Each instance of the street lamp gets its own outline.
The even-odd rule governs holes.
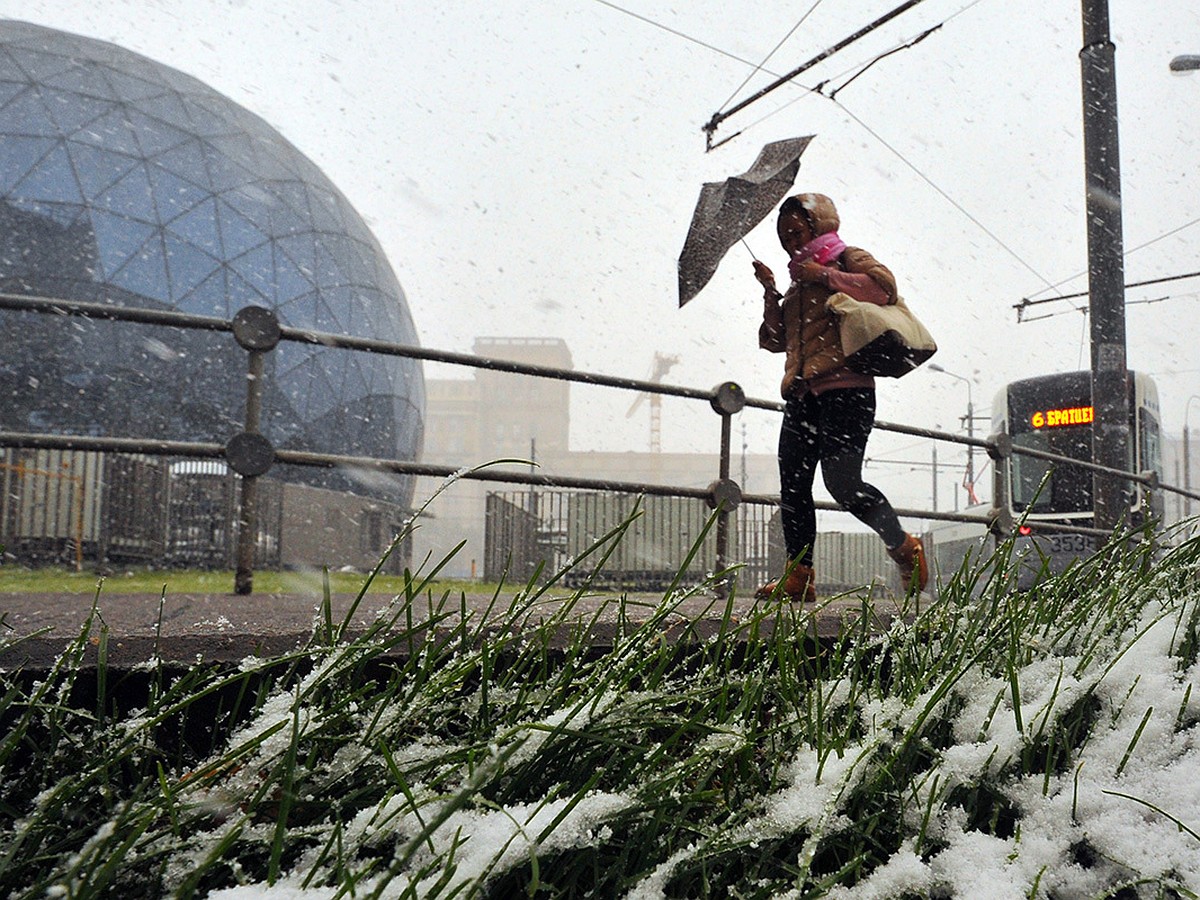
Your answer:
[[[1175,57],[1170,61],[1169,66],[1170,71],[1181,74],[1186,72],[1200,70],[1200,55],[1181,55]]]
[[[1185,405],[1185,412],[1183,428],[1183,458],[1184,490],[1191,491],[1190,470],[1190,446],[1188,417],[1192,400],[1200,400],[1200,396],[1191,395]],[[1185,497],[1185,517],[1190,517],[1192,501],[1190,497]]]
[[[937,363],[930,363],[927,367],[931,370],[962,381],[967,384],[968,400],[967,414],[966,418],[968,439],[974,439],[974,414],[972,394],[972,384],[970,379],[947,370]],[[975,495],[975,482],[973,460],[974,445],[969,443],[967,453],[966,479],[968,494],[968,500],[971,504],[978,501]]]

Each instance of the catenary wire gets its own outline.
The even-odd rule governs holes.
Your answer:
[[[1000,247],[1045,284],[1050,285],[1049,280],[1029,264],[1027,260],[1006,244],[1000,237],[990,230],[893,146],[836,98],[836,94],[848,85],[878,61],[900,50],[916,45],[942,26],[978,5],[983,0],[974,0],[969,4],[909,41],[879,54],[860,67],[850,79],[828,94],[824,94],[823,87],[828,84],[828,80],[813,88],[806,88],[807,93],[818,93],[835,103],[839,108],[884,147],[891,152],[958,211],[979,228]],[[780,107],[753,123],[750,127],[779,112],[787,106],[804,98],[805,94]]]
[[[764,114],[743,128],[739,134],[750,130],[812,94],[820,94],[829,100],[881,60],[902,50],[911,48],[954,19],[964,14],[985,0],[974,0],[949,16],[942,21],[912,38],[898,44],[862,62],[857,62],[845,68],[837,74],[825,79],[814,86],[797,85],[805,92],[785,102],[775,109]],[[826,94],[826,88],[848,75],[852,76]]]
[[[1036,277],[1049,286],[1051,281],[1030,265],[1026,259],[1006,244],[1000,237],[990,230],[893,146],[836,98],[836,94],[878,61],[898,51],[915,45],[952,20],[964,14],[984,0],[973,1],[912,39],[875,56],[864,64],[853,67],[846,71],[856,71],[854,76],[827,95],[822,90],[828,80],[815,87],[804,89],[806,93],[781,106],[742,129],[741,133],[765,120],[812,93],[820,94],[836,104],[839,108],[884,147],[892,153],[957,210]],[[782,78],[776,85],[783,83]]]
[[[1026,323],[1040,321],[1073,312],[1081,313],[1086,317],[1090,312],[1089,306],[1072,306],[1067,309],[1054,312],[1049,312],[1042,315],[1031,317],[1024,317],[1019,315],[1018,322]],[[1166,295],[1158,297],[1127,301],[1123,304],[1127,307],[1152,304],[1177,299],[1186,299],[1197,296],[1194,292],[1189,294]]]
[[[948,202],[956,210],[974,224],[986,235],[1036,277],[1048,286],[1047,290],[1054,289],[1049,279],[1030,265],[1027,260],[1010,247],[997,235],[983,224],[920,169],[860,118],[848,109],[845,104],[822,92],[822,88],[825,83],[817,86],[805,88],[808,94],[817,94],[830,100],[880,144],[899,159],[923,181]],[[751,128],[804,98],[802,95],[783,105],[750,124],[747,128]]]
[[[799,74],[831,57],[836,53],[890,21],[917,4],[922,0],[908,0],[848,37],[837,43],[790,72],[777,78],[777,80],[729,110],[723,109],[728,100],[722,106],[722,111],[715,113],[704,128],[709,137],[710,149],[728,141],[747,130],[744,128],[736,134],[715,145],[711,145],[711,138],[717,126],[728,117],[751,104],[783,84],[793,81]],[[949,22],[973,8],[984,0],[973,0],[965,6],[947,16],[940,22],[912,39],[875,56],[860,66],[850,67],[846,72],[858,70],[839,90],[844,87],[880,60],[897,52],[914,46]],[[818,86],[818,91],[833,79],[827,79]],[[743,86],[753,77],[753,73],[743,82]],[[812,12],[811,8],[805,19]],[[754,124],[764,119],[758,119]]]
[[[833,103],[917,175],[922,180],[1027,270],[1046,284],[1051,284],[1047,278],[1031,266],[1025,258],[1010,247],[997,235],[974,216],[892,145],[840,101],[830,98]]]
[[[931,34],[969,11],[985,0],[971,0],[973,1],[947,16],[935,25],[913,38],[877,55],[864,63],[851,67],[839,75],[827,80],[818,87],[822,88],[826,85],[852,71],[857,72],[849,79],[830,92],[831,98],[879,61],[897,52],[914,46],[922,41]]]
[[[668,33],[683,40],[709,50],[734,61],[753,68],[758,68],[754,62],[724,49],[666,25],[607,0],[594,0],[594,2]],[[768,74],[775,74],[768,71]]]
[[[1200,218],[1193,218],[1193,220],[1182,224],[1135,247],[1131,247],[1120,255],[1123,260],[1132,254],[1158,243],[1158,241],[1168,239],[1173,234],[1177,234],[1188,228],[1200,223]],[[1049,287],[1038,290],[1029,296],[1022,296],[1021,300],[1031,300],[1038,295],[1062,286],[1068,282],[1086,275],[1088,270],[1084,269],[1057,281]],[[1048,300],[1061,300],[1060,296],[1051,296]],[[1074,296],[1085,296],[1086,292]],[[1126,284],[1127,288],[1132,286]],[[1043,302],[1041,299],[1036,302]]]
[[[1062,294],[1051,297],[1038,299],[1022,298],[1021,302],[1013,306],[1020,311],[1029,307],[1054,302],[1080,298],[1088,296],[1090,292],[1086,290],[1067,294]],[[1198,271],[1127,283],[1122,286],[1126,289],[1155,285],[1192,278],[1200,277],[1200,269]],[[1169,299],[1165,297],[1159,299]]]
[[[706,137],[707,148],[711,150],[725,141],[714,144],[712,139],[719,125],[728,118],[785,84],[793,80],[804,72],[879,28],[888,22],[911,9],[924,0],[907,0],[847,37],[837,42],[763,88],[726,110],[714,113],[703,127]]]
[[[729,97],[720,105],[721,110],[727,106],[760,71],[765,71],[764,67],[771,58],[783,45],[803,24],[821,4],[822,0],[816,0],[813,4],[765,56],[762,60],[731,93]]]
[[[889,56],[915,46],[943,27],[944,22],[931,27],[910,41],[878,55],[861,68],[849,79],[829,92],[828,96],[831,100],[836,98],[837,93],[847,87],[876,64]]]
[[[813,93],[818,93],[835,103],[862,128],[899,159],[950,204],[1036,277],[1048,286],[1045,290],[1052,290],[1056,287],[1044,276],[1031,267],[1026,260],[1005,243],[915,165],[839,101],[822,93],[822,87],[828,84],[828,80],[813,88],[804,88],[804,94],[784,104],[742,129],[742,133]],[[618,5],[608,0],[594,0],[602,5],[726,57],[759,70],[761,66],[699,39]],[[973,1],[945,18],[938,27],[964,14],[984,0]],[[871,67],[880,57],[894,53],[894,48],[874,57],[861,66],[852,67],[845,71],[854,71]],[[781,76],[774,86],[784,83],[785,76]]]

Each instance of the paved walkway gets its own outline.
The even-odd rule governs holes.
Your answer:
[[[304,645],[313,633],[320,606],[319,595],[285,594],[168,594],[162,603],[158,594],[100,594],[97,619],[90,626],[88,660],[95,661],[102,628],[108,628],[108,664],[118,668],[134,667],[157,656],[169,664],[191,665],[205,661],[238,661],[247,657],[278,655]],[[70,642],[77,639],[91,616],[94,597],[90,594],[46,594],[0,593],[0,668],[46,669]],[[581,596],[556,628],[556,641],[563,645],[583,622],[591,622],[591,639],[598,648],[610,645],[620,628],[649,621],[662,601],[661,595],[627,594],[624,615],[612,595]],[[727,605],[712,596],[686,598],[659,625],[669,638],[682,638],[689,632],[702,638],[719,632]],[[806,632],[828,638],[862,617],[862,599],[841,598],[806,610],[801,625]],[[511,595],[493,606],[491,595],[458,595],[451,595],[442,610],[449,616],[438,625],[446,628],[457,621],[464,602],[469,613],[498,624],[506,620]],[[368,595],[353,614],[351,631],[360,630],[395,608],[389,595]],[[526,620],[532,628],[560,611],[566,594],[541,599]],[[869,609],[876,625],[883,625],[899,612],[895,602],[877,599]],[[332,596],[333,621],[340,624],[352,607],[353,594]],[[731,614],[734,621],[743,621],[756,605],[752,598],[735,598]],[[413,619],[424,622],[428,615],[429,602],[413,607]],[[788,627],[795,627],[794,607],[785,612]]]

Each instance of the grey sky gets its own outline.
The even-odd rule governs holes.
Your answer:
[[[745,170],[765,141],[815,132],[796,187],[830,193],[842,210],[844,239],[870,249],[896,272],[902,292],[938,338],[944,368],[974,379],[973,400],[984,413],[995,390],[1012,378],[1088,366],[1086,318],[1063,303],[1038,308],[1051,318],[1019,325],[1013,307],[1022,297],[1086,288],[1079,61],[1079,3],[1017,4],[1002,0],[930,0],[724,124],[719,135],[744,134],[708,155],[700,128],[752,71],[736,58],[760,62],[810,8],[808,3],[628,0],[618,9],[597,0],[401,3],[378,0],[138,0],[0,0],[0,14],[116,42],[198,77],[269,121],[327,172],[374,228],[406,292],[424,345],[467,352],[476,336],[560,336],[567,341],[579,368],[632,377],[646,377],[656,349],[682,357],[666,380],[697,387],[735,379],[754,397],[775,397],[782,361],[755,348],[760,298],[745,251],[735,247],[707,288],[682,311],[676,308],[675,263],[701,183]],[[1119,89],[1127,281],[1138,281],[1200,270],[1200,77],[1169,74],[1170,57],[1200,50],[1200,5],[1169,0],[1112,3]],[[1129,366],[1150,371],[1159,382],[1168,432],[1179,433],[1189,396],[1200,393],[1200,278],[1128,292]],[[966,407],[965,385],[947,376],[922,370],[898,382],[880,382],[879,418],[953,430]],[[646,408],[627,420],[628,396],[576,388],[572,427],[576,449],[646,449]],[[894,6],[894,0],[823,0],[765,67],[784,72]],[[663,417],[664,450],[712,450],[717,420],[703,405],[666,401]],[[884,466],[867,469],[899,506],[927,501],[929,474]],[[857,65],[945,20],[945,25],[919,45],[884,59],[831,100],[804,90],[827,78],[839,84]],[[878,434],[871,456],[929,459],[929,444]],[[776,425],[769,415],[744,415],[750,451],[772,452]],[[769,220],[748,241],[778,273],[785,269]],[[767,82],[761,73],[734,100]]]

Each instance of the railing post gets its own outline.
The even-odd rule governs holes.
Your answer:
[[[234,591],[241,596],[251,593],[253,588],[253,567],[257,528],[257,478],[269,470],[274,461],[274,447],[260,432],[265,353],[275,348],[281,337],[280,323],[272,310],[251,305],[239,311],[232,321],[234,335],[239,344],[248,351],[247,389],[244,431],[233,436],[226,445],[226,459],[229,467],[242,476]]]
[[[987,452],[993,463],[993,495],[992,506],[988,514],[991,520],[990,530],[995,537],[1002,538],[1011,535],[1014,525],[1011,509],[1011,485],[1009,461],[1013,451],[1011,438],[1006,432],[998,432],[989,436]]]
[[[716,534],[716,571],[724,571],[731,563],[729,556],[729,527],[730,515],[741,502],[741,488],[730,476],[732,430],[731,416],[744,409],[746,400],[744,392],[740,386],[732,382],[725,382],[715,387],[710,403],[712,407],[721,417],[721,431],[718,479],[709,485],[710,494],[709,505],[717,511]],[[722,597],[727,595],[725,578],[716,583],[718,592]]]

